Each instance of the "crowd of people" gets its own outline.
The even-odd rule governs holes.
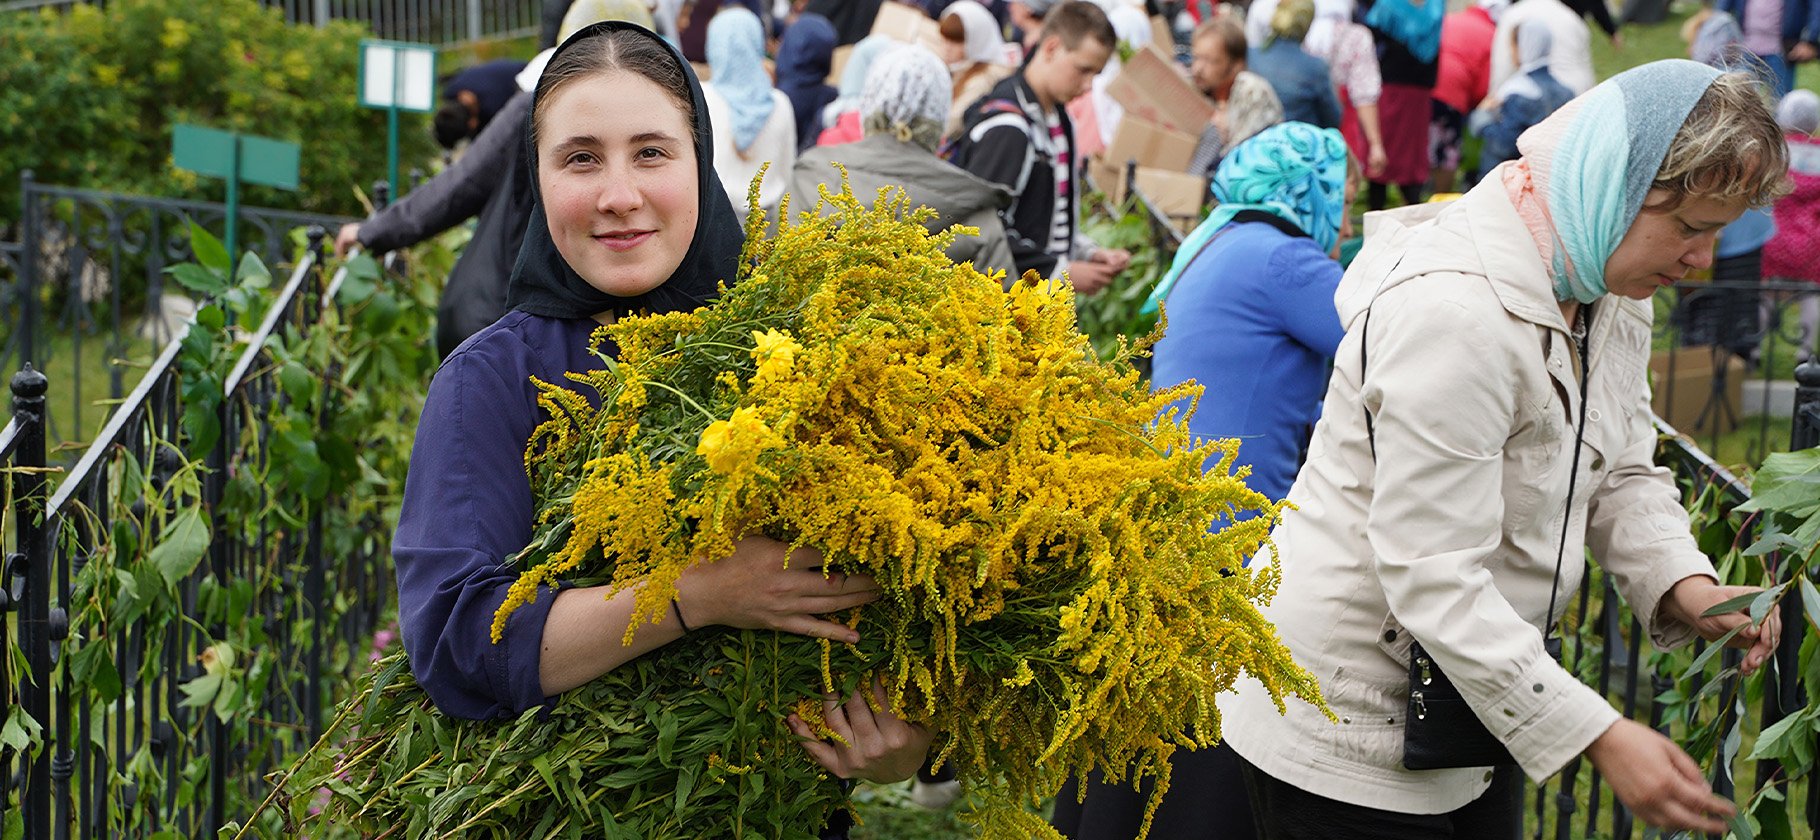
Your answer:
[[[1092,14],[1056,0],[919,0],[932,25],[927,32],[873,32],[881,0],[548,0],[543,53],[528,63],[496,59],[448,78],[434,125],[439,142],[469,152],[430,183],[367,222],[343,228],[336,247],[385,250],[410,245],[478,214],[480,234],[453,274],[439,313],[438,351],[443,355],[504,312],[503,277],[517,251],[529,185],[521,170],[522,112],[544,63],[560,39],[594,21],[623,20],[649,27],[679,48],[703,81],[709,121],[716,127],[716,172],[743,220],[747,186],[764,169],[756,206],[772,218],[793,184],[829,183],[827,163],[847,155],[876,161],[872,153],[830,150],[866,139],[865,83],[876,58],[895,49],[926,47],[948,71],[941,130],[922,134],[916,171],[880,171],[925,201],[947,200],[941,219],[982,218],[977,201],[995,202],[999,221],[955,253],[1015,255],[978,262],[1013,279],[1027,270],[1070,275],[1079,291],[1094,293],[1121,271],[1129,255],[1099,248],[1074,232],[1087,156],[1112,145],[1123,110],[1106,89],[1120,70],[1119,51],[1152,45],[1179,56],[1182,71],[1213,107],[1185,170],[1212,179],[1227,152],[1274,124],[1297,122],[1339,130],[1359,166],[1369,209],[1408,203],[1469,188],[1502,162],[1517,157],[1516,138],[1593,84],[1588,16],[1618,45],[1622,38],[1602,0],[1482,0],[1443,16],[1444,3],[1407,0],[1255,0],[1245,3],[1091,0]],[[1820,1],[1727,0],[1699,28],[1694,57],[1713,63],[1746,57],[1778,97],[1787,91],[1794,63],[1811,58],[1820,29]],[[1727,237],[1729,247],[1755,253],[1776,231],[1764,210]],[[1468,136],[1480,137],[1477,165],[1460,172]],[[956,176],[956,168],[1009,190],[1009,197]],[[1766,26],[1779,27],[1778,48],[1767,47]],[[793,199],[798,210],[817,197],[809,192]],[[1061,36],[1046,54],[1044,32]]]
[[[1523,775],[1542,780],[1584,755],[1639,817],[1662,828],[1718,831],[1734,806],[1712,794],[1693,761],[1667,738],[1626,720],[1551,657],[1547,640],[1593,552],[1659,646],[1728,636],[1754,671],[1777,645],[1778,623],[1706,610],[1748,590],[1723,585],[1691,537],[1675,486],[1654,464],[1645,370],[1655,290],[1744,252],[1766,273],[1820,281],[1820,96],[1782,89],[1750,36],[1775,0],[1750,0],[1739,37],[1707,31],[1702,61],[1656,61],[1594,84],[1587,14],[1620,41],[1601,0],[1483,0],[1447,16],[1437,0],[1252,0],[1250,6],[1122,0],[931,0],[925,35],[872,31],[877,1],[575,0],[561,4],[544,53],[511,73],[509,89],[465,80],[437,131],[469,146],[451,167],[380,214],[342,231],[336,247],[401,248],[478,214],[476,234],[449,279],[437,341],[444,358],[423,412],[395,544],[403,634],[418,679],[445,713],[476,718],[516,715],[699,627],[722,625],[849,639],[852,631],[816,617],[878,596],[868,579],[822,579],[812,549],[785,563],[785,545],[757,537],[683,574],[674,615],[620,647],[633,596],[562,586],[515,612],[498,645],[487,642],[493,612],[514,577],[504,560],[530,541],[532,502],[521,459],[539,410],[530,380],[601,367],[585,336],[630,312],[693,309],[734,276],[743,230],[814,206],[844,175],[862,202],[893,186],[933,212],[929,227],[972,226],[947,254],[1009,284],[1027,271],[1066,279],[1080,295],[1105,289],[1132,257],[1081,235],[1084,149],[1104,148],[1122,111],[1105,93],[1120,51],[1165,39],[1212,110],[1188,168],[1208,176],[1212,209],[1187,237],[1146,305],[1169,314],[1152,373],[1158,387],[1194,380],[1208,387],[1190,427],[1197,437],[1241,439],[1237,464],[1255,490],[1294,503],[1272,535],[1285,593],[1265,612],[1301,663],[1319,678],[1335,720],[1311,708],[1278,709],[1252,684],[1223,701],[1224,745],[1176,754],[1174,778],[1154,814],[1153,836],[1191,838],[1516,838]],[[1502,766],[1406,767],[1410,663],[1416,656],[1445,672],[1509,757]],[[932,734],[858,700],[828,705],[844,743],[810,745],[814,758],[840,777],[953,786],[925,763]],[[1147,818],[1148,790],[1094,776],[1071,781],[1057,801],[1053,825],[1074,840],[1132,837]],[[1338,260],[1357,197],[1386,208],[1393,185],[1407,206],[1367,217],[1363,249],[1346,270]],[[1811,28],[1777,54],[1792,62],[1812,55]],[[1462,158],[1467,134],[1483,138],[1476,166]],[[1775,23],[1803,17],[1787,0]]]

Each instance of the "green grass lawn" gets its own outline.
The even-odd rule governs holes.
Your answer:
[[[1621,48],[1615,48],[1600,29],[1594,27],[1591,47],[1594,70],[1600,80],[1637,65],[1665,58],[1688,58],[1688,44],[1680,39],[1680,27],[1699,7],[1698,3],[1678,0],[1672,6],[1667,20],[1660,24],[1622,26],[1621,31],[1624,43]],[[1799,66],[1796,76],[1796,87],[1820,89],[1820,65],[1810,62]]]

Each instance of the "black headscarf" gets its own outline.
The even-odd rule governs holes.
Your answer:
[[[534,203],[506,296],[509,309],[556,318],[588,318],[609,310],[621,313],[689,311],[713,301],[719,282],[734,283],[744,233],[730,200],[713,169],[713,141],[701,85],[686,60],[660,36],[640,26],[622,21],[605,21],[585,27],[566,41],[552,56],[551,63],[578,42],[614,31],[630,30],[663,45],[678,62],[687,81],[694,110],[692,125],[697,156],[698,214],[693,239],[681,263],[667,281],[634,298],[611,295],[594,288],[567,264],[551,238],[537,174],[535,140],[528,124],[526,133]],[[534,99],[529,119],[534,119],[537,103]],[[540,80],[536,96],[544,94]]]

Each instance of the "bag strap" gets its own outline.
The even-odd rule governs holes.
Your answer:
[[[1555,621],[1554,610],[1569,527],[1587,416],[1588,383],[1590,376],[1589,348],[1590,344],[1590,304],[1581,304],[1576,311],[1576,325],[1570,326],[1570,334],[1576,346],[1580,369],[1579,386],[1580,400],[1574,449],[1571,464],[1567,498],[1549,606],[1548,615],[1552,627]]]
[[[1547,615],[1550,622],[1549,631],[1557,629],[1554,613],[1567,538],[1587,415],[1588,380],[1590,375],[1589,344],[1590,304],[1582,304],[1575,317],[1581,329],[1578,333],[1570,325],[1570,333],[1575,344],[1580,368],[1579,385],[1580,399],[1575,441],[1562,529]],[[1369,321],[1370,309],[1366,308],[1361,328],[1360,353],[1360,398],[1368,433],[1368,440],[1374,464],[1376,460],[1375,439],[1375,426],[1371,412],[1364,405],[1363,388],[1368,357]],[[1560,659],[1560,646],[1553,646],[1551,650],[1558,663]]]

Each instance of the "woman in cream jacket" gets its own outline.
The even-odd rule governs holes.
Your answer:
[[[1663,828],[1720,831],[1732,804],[1713,796],[1692,759],[1655,731],[1626,719],[1545,653],[1544,636],[1581,582],[1584,549],[1590,549],[1660,648],[1720,635],[1749,619],[1740,613],[1701,618],[1706,609],[1748,588],[1719,586],[1709,560],[1698,551],[1670,475],[1656,466],[1645,376],[1654,290],[1710,263],[1717,229],[1781,191],[1785,150],[1751,79],[1684,61],[1664,61],[1621,73],[1524,135],[1521,159],[1506,163],[1457,203],[1413,207],[1367,216],[1365,246],[1335,295],[1347,336],[1339,347],[1322,417],[1289,498],[1294,505],[1273,535],[1283,574],[1280,594],[1265,611],[1298,661],[1319,679],[1336,721],[1303,704],[1280,713],[1260,686],[1245,683],[1222,704],[1224,736],[1244,759],[1263,837],[1517,838],[1523,774],[1542,781],[1584,753],[1637,816]],[[1410,644],[1419,641],[1520,767],[1407,771],[1402,762]],[[1773,653],[1778,627],[1773,620],[1735,636],[1749,671]]]

